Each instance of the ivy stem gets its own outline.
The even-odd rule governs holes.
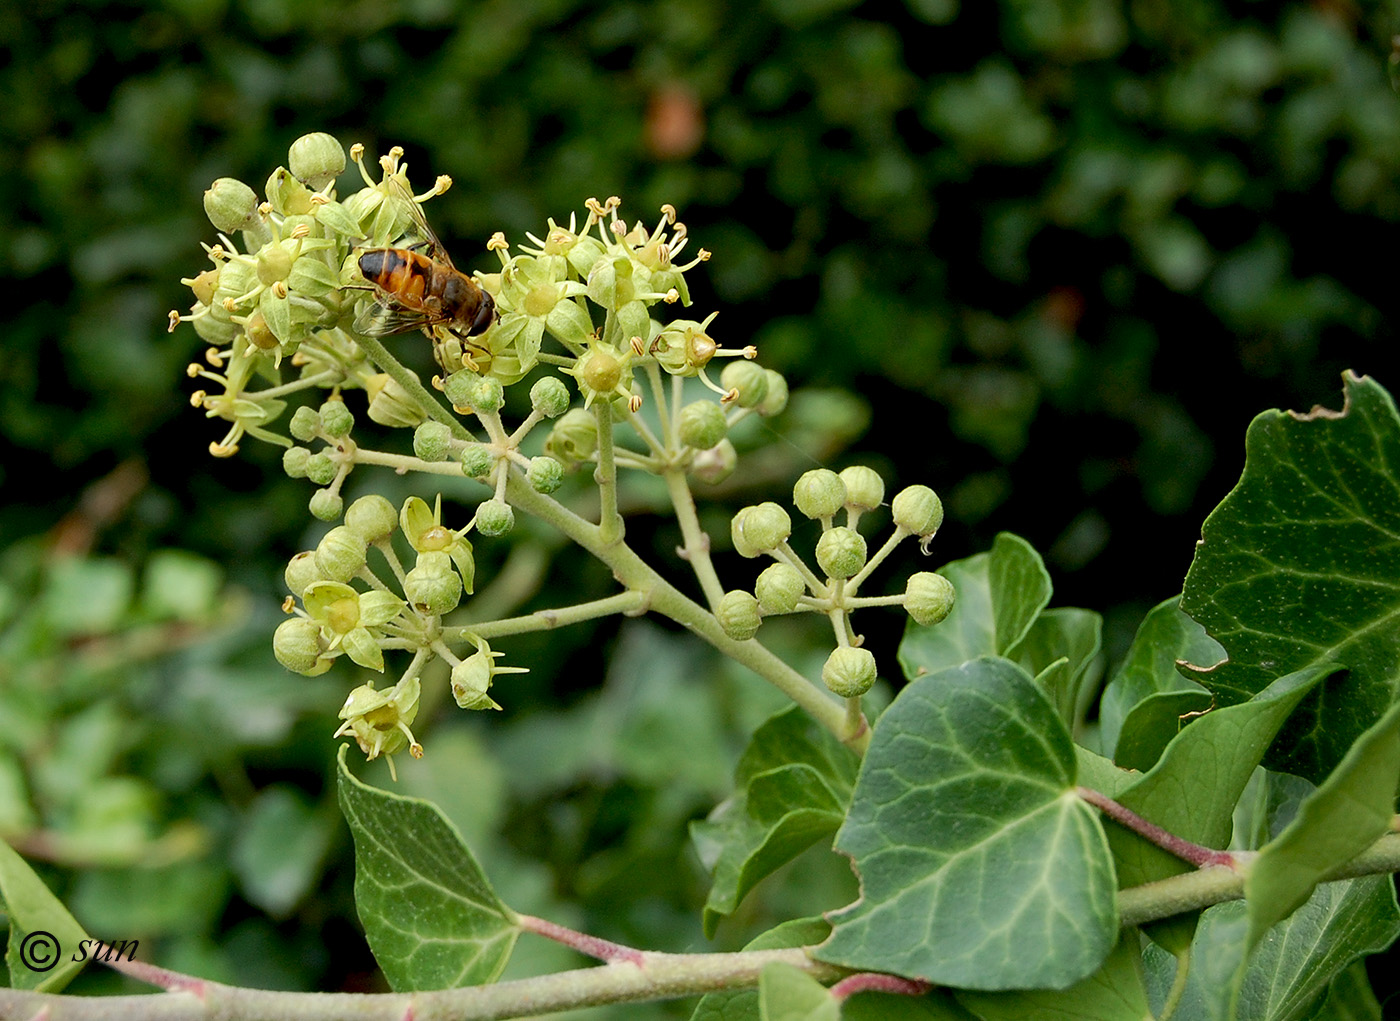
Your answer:
[[[857,993],[871,991],[898,995],[921,996],[926,995],[933,987],[928,983],[922,981],[908,979],[893,975],[873,972],[865,972],[852,975],[837,982],[829,988],[830,995],[839,1002]]]
[[[1240,861],[1236,855],[1229,852],[1219,851],[1185,840],[1150,822],[1102,793],[1081,786],[1076,788],[1077,796],[1097,808],[1116,822],[1129,829],[1171,854],[1197,867],[1213,865],[1224,866],[1233,870],[1238,868]]]
[[[597,466],[594,476],[599,488],[601,506],[599,523],[600,537],[607,544],[621,543],[624,530],[617,503],[617,467],[614,455],[614,441],[611,405],[605,400],[595,401],[593,408],[597,424],[598,439]]]
[[[524,931],[531,932],[567,946],[585,955],[608,963],[626,961],[641,967],[645,965],[645,956],[642,951],[595,936],[573,930],[553,922],[530,915],[518,914],[516,919]]]
[[[663,475],[685,544],[678,551],[679,556],[691,565],[711,611],[717,608],[724,591],[710,556],[711,540],[700,524],[692,493],[683,471],[677,468],[667,468]]]
[[[469,440],[474,439],[461,420],[431,394],[414,373],[392,356],[382,342],[376,338],[364,336],[357,333],[355,337],[356,343],[372,362],[393,379],[408,393],[428,416],[448,426],[459,439]]]
[[[504,636],[546,630],[614,614],[637,614],[646,610],[646,597],[642,592],[627,591],[609,597],[564,607],[546,609],[518,617],[487,621],[458,628],[444,628],[443,633],[445,639],[461,640],[471,635],[489,640]]]
[[[880,563],[884,561],[903,539],[912,534],[899,526],[895,530],[877,552],[870,557],[859,572],[850,578],[847,583],[847,591],[853,597],[858,587],[875,569]]]

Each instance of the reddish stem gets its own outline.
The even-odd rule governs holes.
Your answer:
[[[1138,834],[1164,850],[1195,866],[1220,865],[1235,869],[1238,863],[1231,853],[1212,849],[1181,838],[1150,822],[1114,800],[1099,792],[1080,786],[1075,789],[1080,798],[1097,808],[1116,822]]]
[[[203,999],[207,985],[206,980],[167,969],[145,962],[125,959],[105,944],[99,944],[102,952],[93,954],[94,958],[114,970],[127,975],[139,981],[170,991],[182,991],[189,992]]]
[[[871,991],[900,995],[919,996],[927,994],[933,987],[928,983],[881,973],[858,973],[844,978],[830,987],[829,992],[836,1000],[841,1001],[857,993]]]
[[[522,914],[516,917],[524,930],[550,939],[572,948],[583,954],[605,962],[628,961],[640,967],[644,966],[645,956],[642,951],[594,936],[576,931],[541,918]]]

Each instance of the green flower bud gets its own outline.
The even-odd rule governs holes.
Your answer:
[[[728,426],[724,411],[720,405],[714,401],[702,400],[687,404],[681,411],[679,426],[679,436],[683,444],[697,450],[708,450],[725,439]]]
[[[822,520],[831,518],[846,502],[845,484],[835,472],[823,468],[808,471],[799,478],[794,487],[794,506],[809,519]]]
[[[354,423],[354,417],[342,399],[331,399],[323,403],[319,410],[319,416],[324,432],[332,438],[342,438],[350,433]]]
[[[484,377],[464,368],[448,376],[444,383],[444,392],[454,406],[460,408],[468,408],[477,413],[489,414],[500,410],[504,402],[503,388],[501,382],[493,377]]]
[[[532,408],[548,418],[557,418],[568,410],[570,402],[569,391],[564,382],[555,376],[545,376],[536,381],[529,390]]]
[[[941,525],[945,513],[940,499],[930,487],[915,484],[902,490],[892,500],[892,514],[895,525],[914,535],[925,537],[933,535]]]
[[[857,465],[844,469],[839,476],[846,488],[846,506],[859,512],[870,511],[880,506],[884,497],[884,484],[878,473],[869,467]]]
[[[319,432],[321,427],[320,419],[315,410],[309,407],[303,406],[297,408],[289,422],[289,431],[293,438],[304,443],[314,439]]]
[[[507,534],[514,526],[514,511],[508,504],[498,498],[482,502],[478,507],[475,518],[477,532],[489,537],[497,537]]]
[[[327,133],[315,132],[300,137],[290,145],[288,156],[288,166],[292,174],[309,188],[319,190],[336,178],[344,171],[346,164],[345,152],[339,141]]]
[[[271,243],[260,250],[256,259],[256,271],[259,282],[269,286],[279,281],[285,281],[290,273],[294,261],[291,253],[279,243]]]
[[[330,522],[339,519],[342,513],[344,501],[340,494],[328,488],[322,488],[315,491],[308,504],[308,511],[319,520]]]
[[[466,445],[459,456],[463,469],[464,474],[471,478],[483,480],[489,476],[496,462],[495,456],[488,445],[477,443],[471,443]]]
[[[285,216],[310,214],[312,207],[309,190],[285,168],[280,167],[269,177],[265,190],[269,203],[275,211]]]
[[[743,507],[731,518],[731,537],[734,548],[740,555],[746,558],[753,558],[759,556],[761,552],[746,535],[746,527],[747,519],[753,514],[754,506]]]
[[[787,382],[784,376],[773,370],[765,369],[766,391],[764,398],[754,407],[758,414],[764,417],[771,417],[780,413],[786,408],[789,397],[789,390]]]
[[[427,552],[418,554],[416,566],[406,574],[404,581],[404,593],[413,608],[423,615],[438,616],[449,612],[459,605],[463,591],[462,581],[454,566],[451,558],[446,552]]]
[[[282,622],[275,630],[273,640],[274,656],[280,664],[290,671],[309,676],[315,676],[326,671],[333,664],[330,657],[323,657],[324,651],[320,637],[320,626],[314,621],[300,617],[290,617]]]
[[[772,501],[746,508],[749,513],[735,516],[733,528],[742,528],[744,547],[760,553],[770,552],[785,542],[791,533],[791,519],[782,507]],[[740,548],[736,541],[736,549]]]
[[[319,452],[309,456],[306,462],[306,476],[312,481],[321,486],[329,485],[334,479],[338,471],[337,465],[327,453]]]
[[[356,499],[347,509],[344,516],[345,526],[357,534],[367,543],[373,543],[388,537],[399,525],[399,515],[390,501],[376,493]]]
[[[369,403],[368,414],[372,421],[388,427],[412,428],[425,421],[426,416],[419,405],[398,382],[387,375],[380,373],[368,377],[365,382],[365,388]]]
[[[721,385],[725,390],[738,390],[736,402],[740,407],[754,408],[766,398],[768,381],[764,369],[755,363],[747,360],[735,360],[728,363],[721,374]]]
[[[731,441],[726,438],[710,449],[698,452],[691,461],[689,474],[699,481],[712,485],[720,483],[732,475],[737,466],[737,452]]]
[[[431,420],[422,422],[415,430],[413,444],[415,455],[424,461],[435,462],[446,460],[451,437],[451,429],[444,423]]]
[[[331,529],[321,540],[315,551],[316,566],[324,578],[339,582],[345,582],[356,575],[366,562],[367,546],[365,539],[347,526],[342,525]]]
[[[791,613],[796,609],[799,597],[806,593],[806,585],[800,573],[789,564],[776,563],[765,569],[759,576],[755,585],[755,593],[760,611],[766,615]]]
[[[302,447],[292,447],[284,451],[282,462],[284,471],[290,478],[305,478],[307,473],[307,464],[311,454],[308,448]]]
[[[203,200],[206,213],[211,223],[219,232],[230,233],[243,229],[253,223],[257,219],[258,199],[252,188],[240,181],[230,178],[221,178],[216,180],[204,194]]]
[[[550,494],[558,490],[563,485],[564,471],[562,464],[554,458],[546,455],[531,458],[527,479],[532,488],[543,494]]]
[[[822,669],[822,678],[829,690],[842,697],[859,697],[871,689],[878,675],[874,655],[867,648],[837,647],[828,657]]]
[[[953,584],[944,576],[929,572],[919,572],[912,575],[907,582],[904,608],[917,623],[927,626],[937,624],[947,617],[954,605],[956,593]]]
[[[557,420],[546,442],[546,452],[571,470],[590,458],[597,449],[598,439],[597,424],[593,414],[580,408],[576,408],[567,412]]]
[[[725,593],[716,609],[716,616],[722,628],[727,636],[738,641],[745,641],[754,637],[762,621],[758,601],[752,594],[739,590],[735,590]]]
[[[816,559],[822,570],[832,579],[844,579],[852,577],[865,565],[867,556],[866,542],[858,532],[846,527],[833,527],[824,532],[818,541],[816,549]]]
[[[314,551],[303,551],[291,558],[284,572],[284,580],[290,592],[297,598],[301,598],[306,589],[312,584],[318,581],[326,580],[316,565]]]

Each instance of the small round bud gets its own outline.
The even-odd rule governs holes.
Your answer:
[[[477,532],[489,537],[497,537],[507,534],[514,526],[514,513],[512,508],[502,500],[493,499],[483,502],[478,506],[475,518]]]
[[[206,213],[212,225],[221,232],[228,233],[243,229],[253,222],[257,215],[258,199],[252,188],[240,181],[230,178],[221,178],[216,180],[204,194],[203,200]]]
[[[746,524],[748,517],[753,514],[754,506],[743,507],[731,518],[731,537],[734,548],[742,557],[751,558],[759,556],[761,551],[746,536]]]
[[[346,165],[345,151],[338,140],[325,132],[315,132],[300,137],[290,145],[288,156],[288,166],[293,175],[312,190],[319,190],[342,173]]]
[[[796,609],[799,597],[806,593],[806,585],[800,573],[789,564],[776,563],[765,569],[759,576],[755,585],[755,593],[761,612],[766,615],[791,613]]]
[[[759,415],[765,417],[771,417],[780,413],[786,408],[789,397],[789,390],[786,378],[774,370],[768,369],[764,371],[767,385],[765,397],[754,407]]]
[[[739,590],[726,592],[720,601],[716,611],[718,621],[727,636],[738,641],[743,641],[753,638],[762,622],[758,601],[752,594]]]
[[[846,502],[845,484],[835,472],[825,468],[811,470],[803,474],[794,485],[794,504],[801,513],[812,519],[830,519]]]
[[[541,455],[531,459],[527,475],[527,479],[532,488],[543,494],[550,494],[558,490],[563,485],[564,471],[562,464],[554,458],[546,455]]]
[[[529,390],[532,408],[548,418],[557,418],[568,410],[570,402],[569,392],[564,382],[555,376],[545,376],[536,381]]]
[[[409,602],[418,613],[430,616],[440,616],[456,608],[460,602],[463,590],[462,581],[454,567],[450,555],[444,552],[428,552],[418,554],[416,566],[406,574],[404,581],[404,592]]]
[[[567,412],[557,420],[546,442],[546,451],[570,469],[589,459],[597,449],[598,439],[597,422],[592,414],[580,408],[575,408]]]
[[[905,609],[917,623],[927,626],[937,624],[947,617],[954,605],[956,593],[953,584],[944,576],[929,572],[917,572],[910,577],[906,586]]]
[[[468,408],[477,413],[489,414],[500,410],[504,402],[503,386],[499,380],[493,377],[483,377],[469,370],[463,369],[447,377],[444,383],[444,392],[455,407]]]
[[[284,451],[282,462],[284,471],[290,478],[305,478],[307,473],[307,464],[311,454],[306,447],[292,447]]]
[[[708,450],[725,439],[728,427],[725,413],[719,404],[713,401],[701,400],[687,405],[680,411],[679,436],[682,443],[696,450]]]
[[[495,456],[487,445],[478,443],[467,444],[462,451],[459,458],[464,474],[471,478],[483,480],[489,476],[496,462]]]
[[[309,456],[305,464],[307,478],[319,485],[326,486],[332,482],[337,474],[338,468],[329,455],[323,452],[319,452]]]
[[[821,568],[831,579],[847,579],[859,572],[866,562],[867,554],[866,542],[858,532],[846,527],[833,527],[824,532],[818,541],[816,549],[816,559]]]
[[[345,511],[344,520],[345,526],[360,536],[367,543],[377,542],[392,534],[399,524],[399,514],[389,500],[377,494],[371,494],[355,500]]]
[[[322,404],[319,410],[319,417],[323,429],[327,435],[333,438],[342,438],[350,433],[354,423],[354,417],[343,400],[328,400]]]
[[[759,553],[766,553],[775,549],[787,540],[791,533],[791,519],[782,507],[771,501],[750,507],[742,519],[736,514],[734,527],[742,529],[744,546]]]
[[[857,465],[844,469],[839,476],[846,489],[845,506],[861,512],[870,511],[880,506],[884,497],[884,484],[878,473],[869,467]]]
[[[289,423],[289,431],[292,437],[302,442],[308,442],[317,435],[321,427],[320,419],[315,410],[307,406],[297,407]]]
[[[274,655],[278,662],[288,670],[310,676],[324,672],[330,665],[330,659],[322,659],[323,650],[320,639],[320,626],[314,621],[300,617],[291,617],[279,624],[274,633],[273,640]]]
[[[763,368],[755,363],[747,360],[729,361],[721,374],[721,385],[725,390],[738,390],[737,402],[740,407],[753,408],[760,404],[766,396],[768,382]]]
[[[284,573],[284,579],[289,591],[297,598],[301,598],[306,589],[312,584],[318,581],[327,580],[316,566],[314,551],[303,551],[290,559]]]
[[[699,481],[712,485],[720,483],[732,475],[737,466],[738,455],[733,443],[726,438],[712,448],[698,452],[691,461],[689,474]]]
[[[417,427],[414,434],[413,447],[416,456],[427,462],[438,462],[447,458],[452,430],[444,423],[430,420],[422,423]]]
[[[259,251],[256,261],[256,270],[259,281],[264,285],[271,286],[279,281],[285,281],[290,274],[294,260],[292,254],[280,244],[274,243],[265,246]]]
[[[343,525],[331,529],[318,544],[315,551],[315,564],[325,579],[344,583],[356,575],[366,562],[367,544],[364,538],[348,527]]]
[[[842,697],[859,697],[871,689],[878,675],[874,655],[867,648],[837,647],[828,657],[822,669],[822,678],[829,690]]]
[[[931,488],[921,485],[914,485],[902,489],[892,500],[892,516],[895,524],[909,533],[922,537],[929,537],[939,529],[944,517],[944,511],[940,499]]]
[[[328,522],[336,520],[341,517],[344,501],[340,494],[328,488],[322,488],[315,491],[308,504],[308,511],[319,520]]]

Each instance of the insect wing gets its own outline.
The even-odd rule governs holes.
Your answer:
[[[395,201],[406,209],[412,222],[412,229],[405,233],[401,246],[423,251],[428,258],[454,268],[452,261],[441,242],[427,221],[420,203],[416,201],[400,178],[394,177],[392,181]]]
[[[423,311],[411,309],[396,302],[381,299],[373,302],[360,313],[353,326],[354,331],[365,336],[376,337],[389,336],[431,326],[441,321],[440,317],[435,317]]]

